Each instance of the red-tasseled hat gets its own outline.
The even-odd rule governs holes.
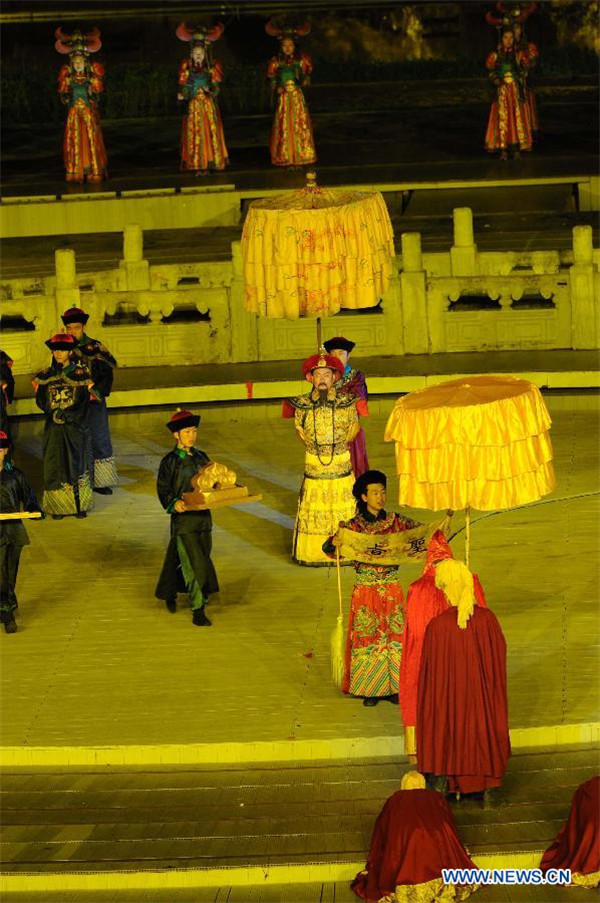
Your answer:
[[[10,447],[10,441],[7,434],[3,431],[0,431],[0,449],[6,449]]]
[[[305,360],[302,366],[302,373],[305,377],[316,369],[321,368],[327,368],[333,371],[338,377],[343,375],[345,368],[343,363],[337,358],[328,354],[315,354]]]
[[[432,536],[428,546],[426,562],[424,570],[425,570],[440,561],[448,559],[453,559],[453,553],[442,531],[438,529]]]
[[[45,345],[53,351],[58,350],[66,350],[73,351],[77,344],[76,339],[68,333],[60,333],[55,335],[45,342]]]
[[[173,433],[178,432],[183,429],[190,427],[197,427],[200,422],[200,416],[194,414],[191,411],[178,409],[172,416],[166,425],[169,430]]]
[[[69,309],[62,314],[61,319],[64,325],[68,325],[74,323],[80,323],[85,325],[89,319],[89,315],[80,308],[74,307]]]

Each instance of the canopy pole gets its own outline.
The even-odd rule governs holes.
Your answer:
[[[317,329],[317,353],[320,353],[322,345],[322,326],[321,317],[317,317],[316,321]]]
[[[466,520],[465,529],[465,562],[467,567],[469,567],[470,551],[470,539],[471,517],[470,506],[465,507],[465,516]]]

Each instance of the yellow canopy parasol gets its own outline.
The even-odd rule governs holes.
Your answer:
[[[392,227],[382,193],[343,189],[327,190],[316,185],[314,173],[308,173],[306,188],[254,202],[250,205],[242,236],[246,309],[262,317],[296,319],[300,317],[320,318],[336,314],[341,308],[357,309],[375,306],[388,286],[394,253]]]
[[[401,504],[434,510],[466,508],[468,532],[470,507],[484,510],[510,508],[532,502],[551,492],[555,485],[551,442],[548,434],[551,419],[539,389],[528,381],[508,376],[471,376],[445,382],[408,394],[397,401],[386,425],[385,440],[396,442],[396,465],[399,481],[399,500]]]

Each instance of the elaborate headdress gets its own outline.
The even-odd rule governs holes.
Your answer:
[[[207,47],[219,39],[224,31],[225,26],[220,22],[213,26],[188,26],[185,22],[181,22],[176,29],[176,35],[182,41],[187,42],[191,42],[192,47],[199,45]]]
[[[523,25],[532,14],[536,11],[538,4],[533,0],[527,3],[523,4],[518,3],[510,6],[500,0],[495,5],[496,12],[490,10],[486,15],[486,22],[491,25],[496,27],[499,32],[510,30],[514,27],[515,23]]]
[[[8,435],[4,431],[0,431],[0,449],[6,449],[10,448],[10,441]]]
[[[445,559],[437,564],[435,572],[435,584],[437,588],[442,590],[450,604],[458,609],[457,621],[459,628],[466,629],[468,621],[473,613],[475,602],[473,575],[462,561],[451,559]]]
[[[91,31],[84,34],[80,29],[76,29],[72,34],[66,34],[59,26],[55,31],[55,49],[60,53],[64,55],[69,54],[71,57],[76,54],[81,54],[87,58],[89,54],[97,52],[101,48],[100,31],[96,26]]]
[[[265,26],[265,32],[271,36],[276,37],[280,42],[287,37],[295,41],[299,38],[308,35],[311,29],[309,21],[305,19],[302,23],[298,23],[288,20],[282,20],[278,18],[270,18]]]
[[[426,781],[424,775],[414,769],[404,774],[401,780],[401,790],[407,790],[426,789]]]

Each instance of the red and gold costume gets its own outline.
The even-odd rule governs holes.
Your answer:
[[[528,65],[528,54],[516,48],[513,43],[509,48],[501,43],[496,50],[488,55],[486,65],[490,78],[496,89],[496,96],[491,106],[485,140],[485,147],[488,152],[500,151],[505,153],[510,149],[514,151],[528,151],[532,149],[533,141],[531,118],[523,90],[523,74]]]
[[[600,886],[600,776],[595,776],[578,787],[572,799],[569,816],[553,843],[544,853],[540,867],[544,874],[550,869],[571,869],[571,884],[591,888]]]
[[[229,161],[220,113],[216,100],[223,77],[223,70],[219,61],[209,61],[209,45],[220,37],[224,29],[223,25],[219,24],[210,29],[192,29],[181,23],[176,31],[180,40],[193,42],[190,58],[181,62],[178,82],[180,87],[178,98],[187,102],[187,111],[182,121],[181,144],[181,169],[203,173],[209,170],[223,170]],[[195,59],[197,47],[203,48],[202,59]]]
[[[421,577],[409,587],[406,604],[406,626],[400,670],[399,683],[399,699],[404,730],[405,754],[414,755],[416,750],[415,733],[419,671],[423,641],[427,627],[433,618],[450,608],[450,604],[443,590],[438,588],[435,583],[435,569],[438,562],[452,558],[453,554],[442,532],[438,530],[433,536],[428,546],[426,563]],[[484,593],[477,575],[473,573],[473,579],[476,605],[486,606]]]
[[[312,125],[302,88],[309,84],[313,68],[311,57],[306,52],[295,52],[294,37],[308,33],[309,28],[298,29],[288,29],[278,28],[269,22],[266,29],[269,34],[280,38],[282,46],[280,53],[269,60],[267,74],[273,91],[277,97],[277,105],[273,122],[270,143],[271,160],[273,165],[286,167],[307,165],[315,162],[317,158],[315,150]]]
[[[399,567],[392,565],[375,565],[355,561],[355,583],[351,600],[347,633],[344,675],[341,689],[345,693],[366,698],[382,698],[398,694],[398,681],[405,623],[403,591],[399,581]],[[375,517],[363,505],[355,517],[340,525],[354,532],[382,536],[414,529],[421,524],[399,514],[382,511]],[[336,550],[328,548],[330,554]]]
[[[103,81],[105,73],[104,67],[99,63],[89,61],[89,53],[97,51],[101,45],[97,28],[86,36],[77,31],[70,37],[58,29],[56,33],[57,39],[55,46],[62,53],[70,53],[70,62],[61,67],[58,78],[58,92],[62,101],[68,108],[63,144],[64,161],[67,181],[85,182],[100,182],[107,177],[107,157],[101,127],[97,100],[104,89]]]
[[[479,885],[461,885],[443,884],[442,869],[475,869],[474,864],[459,837],[454,817],[447,801],[440,793],[425,789],[424,777],[415,771],[404,774],[400,789],[386,801],[375,823],[365,870],[361,871],[352,882],[352,890],[367,903],[432,903],[436,901],[464,901]]]

